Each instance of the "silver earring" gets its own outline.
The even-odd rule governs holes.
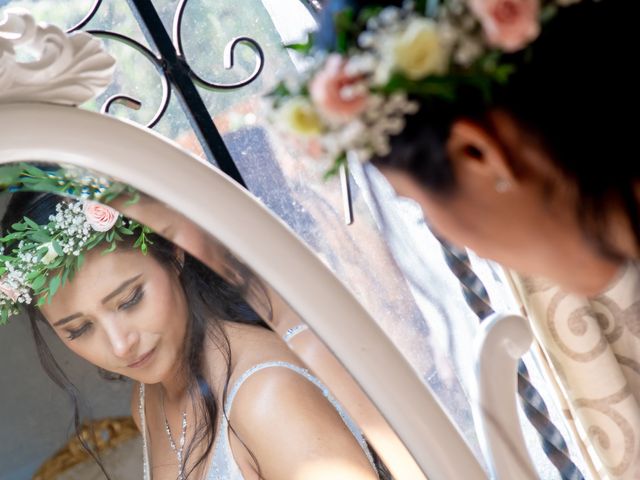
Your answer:
[[[495,188],[496,192],[500,193],[504,193],[510,190],[512,186],[510,181],[506,179],[500,178],[496,180],[495,184]]]

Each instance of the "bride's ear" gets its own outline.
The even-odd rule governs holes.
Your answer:
[[[448,155],[455,169],[479,178],[487,178],[493,181],[501,180],[512,184],[516,180],[514,172],[503,147],[494,135],[490,133],[487,129],[476,122],[460,118],[453,123],[448,141],[446,146]]]

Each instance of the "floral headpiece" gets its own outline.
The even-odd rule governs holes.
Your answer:
[[[312,56],[312,67],[301,83],[282,81],[269,95],[275,115],[274,124],[295,137],[310,139],[333,164],[325,176],[334,175],[346,161],[348,152],[354,152],[361,161],[367,161],[375,155],[384,156],[390,152],[389,137],[404,130],[405,116],[419,110],[415,99],[438,98],[447,101],[455,100],[461,87],[479,88],[485,100],[490,101],[493,88],[508,81],[515,67],[505,61],[505,54],[525,49],[537,38],[543,24],[556,15],[558,9],[582,0],[423,0],[405,2],[402,7],[365,6],[356,14],[353,8],[345,8],[334,15],[335,42],[328,52],[315,52],[313,34],[305,44],[288,45],[293,49]]]
[[[117,210],[92,200],[109,201],[123,193],[132,195],[130,202],[137,202],[137,194],[129,187],[68,169],[50,171],[26,164],[14,166],[0,167],[0,191],[7,190],[11,192],[35,190],[65,195],[78,195],[82,200],[65,199],[56,205],[56,213],[50,216],[47,225],[40,225],[27,217],[16,223],[0,239],[0,325],[5,324],[10,316],[18,314],[22,306],[32,303],[35,297],[37,307],[50,301],[59,288],[72,278],[83,263],[85,252],[102,245],[106,247],[102,253],[114,252],[118,242],[129,236],[138,235],[133,245],[146,255],[150,241],[146,236],[152,232],[148,227],[123,217]]]

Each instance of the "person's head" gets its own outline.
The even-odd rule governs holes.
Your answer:
[[[144,383],[153,384],[169,380],[184,363],[189,310],[186,295],[180,280],[181,259],[185,255],[178,250],[156,245],[154,241],[149,254],[145,255],[137,249],[122,245],[112,253],[102,254],[102,247],[86,252],[84,264],[72,280],[59,289],[50,302],[41,306],[40,311],[64,344],[76,354],[100,368]]]
[[[321,133],[324,152],[335,161],[327,174],[335,173],[351,152],[362,161],[373,160],[400,195],[417,199],[436,234],[459,246],[466,246],[521,272],[546,276],[573,290],[591,295],[606,286],[624,259],[637,256],[640,227],[635,184],[640,176],[640,163],[632,160],[635,144],[632,115],[639,105],[632,45],[640,4],[623,0],[417,0],[413,2],[370,0],[331,0],[326,6],[319,31],[311,40],[313,47],[330,53],[318,56],[307,82],[300,87],[284,83],[271,93],[273,107],[284,114],[277,120],[289,132],[308,135],[309,125]]]
[[[104,243],[83,252],[84,261],[74,274],[41,306],[34,305],[37,297],[26,307],[41,363],[51,379],[66,391],[73,403],[76,428],[79,429],[78,392],[55,360],[44,340],[39,325],[49,326],[68,348],[100,369],[144,383],[154,384],[175,379],[178,374],[184,381],[191,397],[202,417],[198,419],[195,437],[190,447],[204,441],[205,451],[195,464],[200,464],[212,446],[218,402],[205,374],[204,345],[209,340],[221,351],[226,364],[228,382],[230,360],[230,348],[223,326],[224,321],[265,325],[243,299],[245,285],[232,286],[196,259],[159,235],[147,232],[145,242],[148,249],[145,255],[135,243],[137,234],[118,242],[115,251],[103,253],[110,243]],[[26,217],[39,225],[48,225],[63,197],[50,193],[18,192],[12,196],[2,221],[2,237]],[[6,252],[16,246],[8,241]],[[75,256],[72,250],[65,255]]]
[[[440,235],[458,246],[467,246],[484,256],[498,261],[521,272],[545,276],[576,292],[594,295],[608,284],[622,259],[636,257],[640,228],[635,186],[640,178],[640,162],[635,161],[634,112],[639,105],[632,55],[634,20],[640,12],[639,3],[620,0],[585,1],[563,9],[546,25],[530,48],[508,58],[516,71],[505,85],[498,87],[489,105],[472,89],[452,102],[440,101],[422,102],[420,112],[407,118],[407,127],[391,140],[391,153],[373,160],[400,195],[417,199],[430,225]]]

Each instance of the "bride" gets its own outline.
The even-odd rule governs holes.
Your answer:
[[[229,284],[193,257],[139,223],[126,218],[112,208],[89,200],[75,201],[52,193],[14,192],[2,221],[3,264],[0,268],[0,312],[4,321],[23,310],[29,315],[41,362],[52,379],[69,393],[77,408],[77,392],[52,356],[40,332],[40,324],[52,329],[70,350],[99,368],[134,380],[132,416],[144,436],[144,479],[378,479],[375,463],[360,432],[320,381],[307,371],[276,334],[272,333],[243,299],[242,288]]]

